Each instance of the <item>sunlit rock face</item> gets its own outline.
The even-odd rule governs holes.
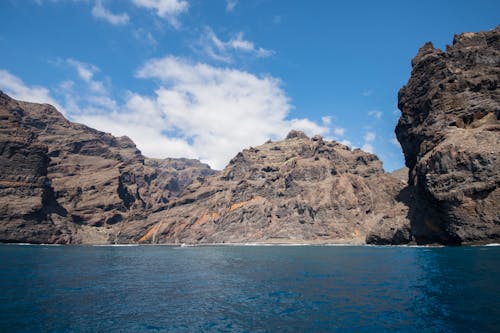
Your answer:
[[[374,155],[357,149],[353,150],[339,143],[324,141],[319,135],[309,139],[303,132],[292,131],[285,140],[266,143],[260,146],[243,150],[220,173],[190,185],[181,196],[171,202],[169,208],[151,215],[139,241],[147,243],[246,243],[250,242],[277,243],[351,243],[362,244],[366,242],[381,244],[407,243],[410,237],[407,207],[397,198],[406,183],[383,172],[381,161]],[[139,234],[132,226],[122,231],[122,237]]]

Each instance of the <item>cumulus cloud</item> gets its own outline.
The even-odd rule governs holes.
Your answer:
[[[230,12],[233,11],[237,4],[238,4],[238,0],[226,0],[226,11]]]
[[[105,8],[101,0],[96,0],[96,2],[93,8],[92,9],[92,15],[97,18],[106,21],[111,24],[116,25],[126,25],[129,21],[129,16],[125,13],[115,14]]]
[[[177,28],[181,25],[178,20],[178,16],[187,11],[189,7],[189,3],[184,0],[131,0],[136,6],[141,7],[155,11],[158,16],[164,19],[168,22],[173,26]]]
[[[167,157],[184,157],[197,158],[208,163],[214,168],[221,169],[242,149],[261,144],[269,139],[283,139],[291,129],[303,130],[310,136],[317,134],[328,135],[328,127],[304,118],[290,118],[289,113],[292,107],[288,97],[281,87],[281,81],[271,76],[253,74],[232,68],[216,67],[171,56],[166,57],[147,61],[135,74],[139,78],[158,81],[158,85],[154,93],[147,95],[129,92],[121,102],[114,100],[107,85],[95,78],[100,69],[94,65],[73,59],[61,60],[60,64],[66,64],[75,69],[75,77],[60,83],[53,93],[64,106],[70,119],[118,136],[126,135],[132,138],[139,148],[146,156],[162,158]],[[29,87],[18,78],[5,71],[0,71],[0,88],[16,98],[38,102],[49,102],[62,110],[45,87]],[[95,89],[96,85],[104,88]]]
[[[145,155],[154,157],[183,156],[198,158],[218,169],[223,168],[234,155],[244,148],[261,144],[268,139],[282,139],[290,129],[301,129],[310,135],[327,133],[329,129],[306,119],[291,119],[287,116],[291,108],[290,101],[281,87],[278,79],[268,76],[260,76],[230,68],[220,68],[201,63],[193,63],[184,59],[170,56],[159,59],[151,59],[137,73],[138,78],[159,80],[159,85],[153,96],[145,96],[133,93],[128,95],[125,107],[121,112],[103,112],[99,114],[87,114],[79,116],[77,120],[117,135],[128,135],[134,140]]]
[[[148,156],[161,158],[168,157],[178,157],[197,158],[198,156],[196,152],[184,138],[168,137],[164,133],[169,127],[155,100],[132,93],[129,93],[126,99],[126,102],[121,111],[116,110],[109,112],[103,111],[92,113],[83,113],[75,116],[74,120],[88,125],[92,127],[106,132],[110,132],[117,136],[121,136],[125,135],[131,137],[141,151]]]
[[[204,51],[209,57],[215,60],[230,63],[232,62],[234,57],[239,53],[251,54],[261,58],[268,57],[274,54],[274,51],[266,49],[261,47],[257,47],[254,43],[244,38],[244,34],[241,32],[236,33],[233,37],[226,41],[221,40],[210,27],[205,27],[202,39],[201,40],[201,44]]]
[[[10,96],[16,99],[24,101],[42,103],[47,103],[52,105],[59,109],[62,112],[64,112],[63,108],[60,106],[50,94],[49,90],[47,88],[38,86],[30,86],[25,83],[18,77],[5,70],[0,70],[0,89]]]

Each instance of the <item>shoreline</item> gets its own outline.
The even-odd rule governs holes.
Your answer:
[[[99,244],[65,244],[35,243],[0,243],[0,246],[8,245],[25,246],[46,246],[69,247],[165,247],[180,248],[203,247],[362,247],[383,248],[392,247],[415,248],[438,248],[461,247],[496,247],[500,246],[500,243],[470,244],[466,244],[459,246],[450,246],[437,244],[421,245],[414,244],[388,245],[361,244],[347,243],[215,243],[187,244],[183,243],[179,244],[172,243],[152,244]]]

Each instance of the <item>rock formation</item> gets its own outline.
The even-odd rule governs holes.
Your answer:
[[[384,172],[380,161],[376,156],[357,149],[353,151],[340,143],[324,141],[319,135],[310,139],[301,132],[292,130],[285,140],[266,144],[240,152],[221,173],[189,185],[183,195],[173,200],[166,209],[148,216],[148,224],[139,230],[132,224],[122,229],[121,242],[136,240],[143,243],[240,243],[251,242],[280,243],[378,243],[407,243],[410,237],[406,206],[395,198],[406,184]]]
[[[447,47],[445,52],[437,49],[430,43],[424,44],[412,62],[412,72],[409,81],[399,92],[399,106],[402,114],[396,129],[396,133],[404,151],[406,164],[410,171],[409,180],[410,190],[413,194],[410,215],[412,222],[412,233],[420,243],[436,242],[448,244],[500,241],[500,216],[499,212],[500,192],[500,122],[500,26],[491,31],[475,33],[464,33],[455,37],[452,45]]]
[[[409,242],[455,244],[500,241],[500,217],[498,206],[500,199],[500,123],[500,27],[490,31],[457,35],[445,52],[436,49],[429,43],[422,47],[412,62],[412,73],[408,83],[399,91],[399,108],[403,112],[395,131],[404,151],[407,168],[388,174],[383,171],[381,163],[375,155],[324,140],[321,136],[308,137],[301,131],[291,131],[285,139],[241,151],[224,170],[217,173],[195,159],[146,159],[129,138],[113,136],[67,120],[51,106],[17,101],[0,92],[0,242],[63,243],[336,243],[404,244]]]
[[[220,243],[243,242],[296,242],[401,243],[408,242],[410,237],[406,206],[396,198],[405,183],[383,172],[381,163],[376,156],[332,142],[326,142],[319,135],[309,139],[303,132],[291,131],[286,140],[268,143],[239,153],[224,170],[218,173],[196,160],[180,159],[157,160],[143,157],[132,141],[125,137],[118,138],[68,121],[53,106],[15,101],[0,92],[0,241],[42,243]]]
[[[195,160],[179,159],[156,160],[144,158],[131,140],[126,137],[116,138],[109,134],[97,131],[86,126],[69,122],[51,105],[19,102],[0,92],[0,224],[0,241],[43,243],[100,243],[113,242],[123,223],[140,223],[151,212],[162,207],[181,192],[193,179],[215,173],[208,167]]]

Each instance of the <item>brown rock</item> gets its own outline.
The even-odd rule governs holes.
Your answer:
[[[187,187],[183,194],[169,204],[169,209],[158,212],[149,216],[146,225],[138,229],[133,225],[129,225],[122,230],[122,235],[137,235],[136,241],[147,243],[239,243],[254,242],[277,243],[364,243],[368,240],[373,243],[407,243],[410,237],[406,206],[395,198],[405,185],[383,171],[381,163],[376,156],[357,149],[353,151],[341,144],[308,138],[298,132],[291,132],[286,140],[269,143],[242,151],[218,174],[205,178],[204,182],[196,182]]]
[[[409,170],[407,167],[403,167],[403,168],[398,169],[391,172],[390,174],[394,177],[406,183],[407,183],[408,179]]]
[[[127,137],[118,138],[80,124],[70,123],[51,105],[19,102],[0,92],[0,165],[2,172],[0,176],[0,240],[40,243],[98,243],[113,242],[124,224],[140,223],[150,212],[163,209],[171,198],[177,196],[193,179],[213,173],[207,166],[195,161],[183,159],[152,160],[144,158],[133,142]]]
[[[500,241],[500,217],[498,204],[500,200],[500,162],[498,158],[500,151],[500,90],[500,26],[493,30],[476,33],[466,33],[455,36],[453,43],[445,52],[434,48],[431,43],[424,44],[412,62],[412,72],[409,82],[399,91],[399,106],[402,114],[396,129],[396,133],[405,154],[406,164],[410,170],[409,183],[412,193],[412,232],[419,243],[438,242],[448,244]]]

